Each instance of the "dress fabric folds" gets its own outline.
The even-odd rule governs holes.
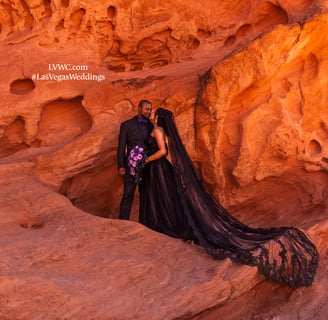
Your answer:
[[[181,238],[186,240],[193,239],[193,232],[185,219],[184,210],[180,195],[174,190],[177,190],[177,185],[174,170],[170,162],[164,157],[145,165],[143,172],[142,182],[140,186],[141,194],[140,201],[139,222],[158,232],[164,233],[172,237]],[[155,138],[150,137],[147,145],[150,155],[154,153],[158,150]]]
[[[150,228],[173,237],[193,240],[205,248],[209,254],[216,258],[221,259],[229,258],[233,261],[252,266],[257,266],[259,272],[272,281],[292,287],[310,286],[313,282],[318,264],[319,255],[315,246],[301,230],[293,227],[261,228],[251,228],[236,219],[217,201],[204,182],[197,174],[179,136],[172,114],[169,110],[161,109],[159,113],[159,121],[168,136],[172,165],[165,157],[148,163],[144,169],[141,185],[143,195],[140,200],[140,214],[139,221]],[[149,154],[152,154],[158,150],[155,139],[150,137],[148,143]]]

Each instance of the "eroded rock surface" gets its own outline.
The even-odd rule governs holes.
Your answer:
[[[87,317],[125,319],[217,319],[217,315],[225,319],[277,318],[282,319],[325,319],[327,304],[325,269],[327,265],[327,180],[328,160],[327,67],[328,1],[272,1],[189,1],[100,1],[57,0],[51,1],[26,0],[0,2],[0,90],[2,99],[0,117],[0,184],[1,262],[0,319],[79,319]],[[116,149],[120,123],[136,113],[138,101],[145,98],[152,100],[154,107],[164,106],[174,111],[181,136],[195,165],[217,197],[236,217],[253,226],[293,225],[303,229],[318,247],[321,258],[317,277],[312,287],[293,290],[264,281],[255,269],[226,261],[215,261],[200,248],[156,233],[136,223],[117,220],[122,183],[116,169]],[[130,219],[137,221],[137,198]],[[251,299],[253,308],[246,307]],[[206,309],[219,308],[209,313]]]

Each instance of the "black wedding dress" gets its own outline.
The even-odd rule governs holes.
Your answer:
[[[170,236],[187,240],[196,240],[184,214],[185,210],[181,201],[181,197],[177,191],[178,190],[173,167],[166,157],[163,157],[146,165],[142,174],[143,178],[140,187],[142,189],[140,203],[139,222],[158,232],[164,233]],[[150,136],[147,142],[147,146],[149,155],[155,153],[158,149],[155,138]],[[143,197],[144,191],[146,193]]]
[[[218,259],[229,258],[236,262],[258,267],[259,272],[272,281],[282,284],[287,284],[291,287],[310,286],[313,282],[318,264],[319,255],[316,248],[303,232],[293,227],[267,228],[252,228],[242,223],[229,214],[218,202],[207,188],[203,181],[199,178],[179,136],[172,113],[165,109],[157,109],[158,125],[163,127],[169,139],[170,152],[172,164],[164,157],[148,163],[144,168],[142,181],[140,186],[143,192],[140,201],[140,211],[139,222],[159,232],[175,237],[193,240],[205,248],[209,254]],[[148,143],[149,155],[155,153],[158,149],[155,138],[150,137]]]

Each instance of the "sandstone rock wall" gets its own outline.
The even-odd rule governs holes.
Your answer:
[[[226,305],[226,315],[236,316],[232,302],[246,292],[268,291],[277,293],[276,287],[254,288],[262,280],[253,269],[225,262],[218,264],[196,248],[188,248],[188,252],[177,264],[175,256],[186,250],[185,244],[157,235],[135,224],[98,218],[117,218],[122,185],[116,166],[116,149],[120,123],[136,114],[138,101],[145,98],[153,102],[154,107],[164,106],[174,111],[181,136],[195,165],[217,197],[233,214],[247,223],[259,226],[294,225],[306,230],[317,245],[322,256],[317,281],[312,288],[298,291],[289,298],[281,298],[282,307],[275,311],[263,309],[264,300],[258,299],[258,312],[263,315],[284,316],[292,309],[304,320],[315,308],[317,317],[324,315],[326,296],[324,292],[327,249],[326,242],[327,171],[328,167],[327,62],[328,0],[318,0],[184,1],[151,1],[5,0],[0,2],[0,199],[2,206],[0,213],[3,239],[2,252],[6,252],[0,267],[3,272],[1,297],[11,296],[0,307],[3,319],[29,319],[38,307],[38,299],[56,297],[56,317],[79,319],[85,310],[89,315],[95,312],[93,306],[82,307],[89,298],[98,309],[97,318],[108,316],[109,309],[102,308],[102,303],[123,290],[130,290],[130,297],[139,297],[132,309],[139,305],[134,317],[151,319],[159,308],[140,308],[152,295],[155,304],[170,296],[168,305],[160,310],[162,319],[189,317],[216,305]],[[153,286],[153,278],[164,261],[151,246],[155,239],[167,264],[167,272],[163,272],[163,286]],[[108,263],[113,263],[113,278],[106,270],[106,264],[91,262],[85,251],[92,252],[98,248],[101,252],[93,258],[97,261],[109,257]],[[103,301],[94,293],[101,283],[93,271],[116,288],[103,286]],[[117,317],[124,315],[124,304],[117,304],[112,310]],[[31,303],[26,302],[27,291],[23,290],[29,282],[34,296]],[[191,305],[193,292],[202,292],[204,299]],[[125,261],[130,259],[132,271],[120,282],[126,267]],[[184,276],[178,271],[170,277],[171,270],[179,270],[185,262],[188,270]],[[139,295],[128,286],[130,278],[137,284]],[[137,250],[142,259],[134,255],[136,237],[141,243]],[[137,220],[137,200],[132,212],[132,220]],[[87,290],[81,299],[72,298],[81,290]],[[173,295],[173,290],[185,290],[185,296]],[[125,249],[120,236],[121,232],[126,232]],[[57,272],[66,265],[68,274]],[[47,280],[54,269],[57,277]],[[195,258],[200,265],[195,275]],[[290,290],[285,288],[282,295],[289,296]],[[173,282],[177,285],[171,291],[168,284]],[[66,246],[64,253],[60,253],[60,244]],[[36,244],[43,247],[35,254]],[[93,231],[81,238],[88,228]],[[222,290],[217,290],[216,283],[220,283]],[[44,314],[50,311],[43,305]],[[151,256],[147,263],[141,260]],[[73,285],[78,276],[80,283]],[[144,284],[137,280],[144,277]],[[301,311],[301,304],[308,306]],[[121,272],[115,273],[115,265]]]
[[[327,69],[325,29],[327,24],[327,15],[321,15],[302,25],[278,26],[271,32],[254,41],[251,45],[231,56],[222,63],[211,69],[204,82],[201,102],[197,106],[199,160],[203,167],[203,173],[214,187],[219,198],[228,205],[239,207],[242,202],[258,202],[262,210],[271,212],[270,203],[275,206],[276,215],[285,221],[296,212],[307,211],[309,215],[316,215],[326,206],[327,144],[327,109],[327,85],[324,75]],[[214,159],[207,163],[204,159]]]
[[[216,1],[211,1],[205,6],[196,1],[188,3],[169,1],[162,5],[156,2],[105,1],[97,4],[77,1],[19,1],[3,2],[0,18],[2,46],[1,85],[3,100],[1,118],[1,154],[4,162],[20,160],[37,161],[36,177],[68,195],[72,201],[83,209],[96,215],[116,217],[120,191],[112,193],[108,185],[120,186],[115,170],[115,152],[119,123],[135,113],[138,100],[145,97],[153,101],[155,106],[164,105],[176,113],[178,125],[190,154],[221,201],[231,207],[236,206],[244,212],[243,207],[267,197],[257,191],[263,189],[261,182],[267,177],[278,178],[298,167],[306,166],[306,170],[315,171],[326,166],[324,156],[319,160],[308,160],[323,143],[315,137],[305,140],[295,127],[299,123],[298,106],[306,92],[297,88],[303,67],[307,69],[302,86],[313,93],[311,86],[320,86],[315,77],[322,79],[324,66],[320,66],[320,75],[314,70],[324,63],[324,35],[310,37],[310,28],[316,28],[316,35],[325,30],[325,18],[317,19],[304,31],[298,26],[325,9],[326,1],[252,1],[248,3],[225,1],[218,5]],[[305,200],[302,211],[322,204],[322,191],[313,185],[308,193],[300,187],[285,193],[289,188],[305,178],[301,171],[297,178],[295,173],[280,180],[282,193],[298,202],[314,193],[315,201]],[[259,136],[263,126],[256,120],[269,118],[272,122],[262,140],[258,141],[250,135]],[[276,210],[275,201],[265,201],[256,212]],[[69,76],[82,76],[83,73],[95,80],[59,80]],[[285,112],[294,116],[296,123],[287,124],[281,120]],[[306,149],[304,157],[300,149],[297,162],[289,153],[296,154],[295,147]],[[251,108],[257,108],[248,119],[242,120],[242,116]],[[79,66],[80,70],[54,70],[59,65],[68,69]],[[225,142],[220,127],[227,131],[230,141]],[[256,37],[271,30],[268,34],[249,45]],[[299,45],[292,45],[299,37],[304,38]],[[246,131],[254,126],[258,127],[247,135]],[[107,179],[97,179],[101,171]],[[212,116],[218,111],[224,119]],[[318,52],[311,53],[312,42]],[[249,159],[254,167],[246,168]],[[266,179],[271,188],[274,180]],[[287,213],[295,210],[295,206],[290,206]],[[256,161],[262,163],[255,171]],[[310,181],[317,175],[308,175]],[[318,108],[325,103],[319,100]],[[278,158],[272,165],[272,157]]]

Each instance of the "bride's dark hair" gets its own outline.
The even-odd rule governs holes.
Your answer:
[[[169,110],[162,108],[158,108],[155,113],[155,118],[157,115],[157,125],[163,128],[167,136],[170,136],[168,131],[172,131],[167,129],[167,127],[169,123],[174,122],[174,118],[173,113]]]
[[[158,117],[157,124],[163,128],[169,138],[169,150],[181,199],[188,222],[199,242],[212,256],[222,259],[227,257],[236,262],[258,267],[258,271],[273,281],[294,287],[311,285],[315,277],[319,256],[317,250],[313,243],[307,238],[303,232],[293,227],[269,228],[251,228],[236,219],[217,201],[212,193],[197,173],[191,160],[188,155],[179,135],[172,112],[160,107],[155,113]]]

